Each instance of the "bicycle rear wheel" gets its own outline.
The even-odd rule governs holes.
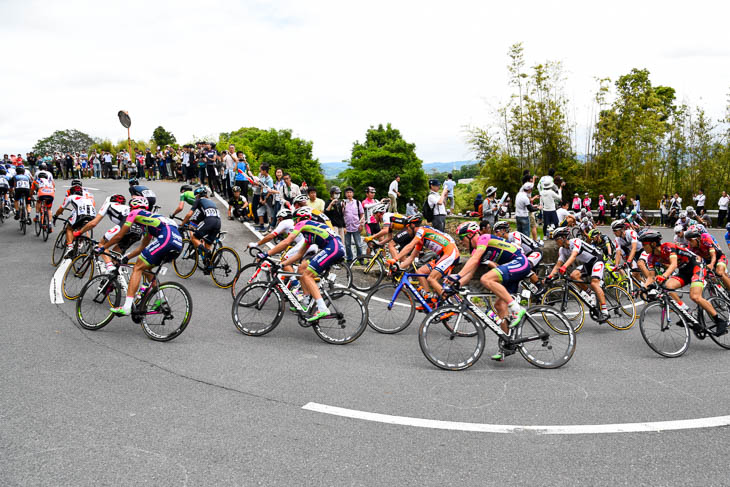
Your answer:
[[[40,235],[41,231],[41,223],[40,219],[34,221],[34,225],[35,235],[38,236]]]
[[[224,289],[232,286],[233,282],[241,267],[240,259],[237,253],[232,249],[228,247],[222,247],[214,253],[211,262],[211,277],[214,283],[219,287]]]
[[[327,294],[322,295],[331,313],[330,315],[315,322],[313,327],[316,334],[327,343],[341,345],[351,343],[362,335],[367,326],[368,315],[364,304],[357,294],[348,289],[339,288]],[[313,302],[311,306],[317,306]]]
[[[65,232],[63,230],[59,232],[52,249],[52,259],[51,261],[53,266],[56,267],[61,263],[66,248],[65,243]]]
[[[583,326],[585,319],[584,307],[583,304],[576,294],[570,289],[566,290],[562,287],[556,287],[548,290],[543,297],[542,301],[542,305],[553,307],[559,311],[566,317],[574,332],[578,332]],[[556,322],[554,330],[559,333],[568,334],[567,329],[561,329],[562,322]],[[550,326],[551,322],[546,322]]]
[[[20,230],[23,235],[25,235],[27,230],[26,229],[26,221],[27,215],[26,215],[24,202],[21,202],[20,207],[21,205],[20,218],[19,220],[20,224]]]
[[[102,274],[93,278],[85,284],[76,303],[76,313],[77,321],[82,328],[89,330],[97,330],[108,324],[112,320],[114,316],[110,311],[110,307],[118,307],[122,301],[123,295],[122,289],[117,279],[106,274]]]
[[[63,277],[62,284],[62,291],[65,298],[71,300],[77,300],[81,294],[84,284],[94,276],[95,266],[95,262],[93,258],[87,254],[80,254],[74,258],[71,264],[67,269]]]
[[[727,321],[730,317],[730,305],[725,299],[718,296],[709,299],[710,303],[717,312],[721,319]],[[721,336],[717,337],[714,334],[714,327],[709,333],[711,339],[721,347],[726,349],[730,349],[730,333],[727,333]],[[712,319],[705,315],[705,320],[710,320]]]
[[[262,268],[259,263],[250,263],[241,268],[236,275],[230,288],[232,298],[235,299],[236,295],[246,286],[254,282],[268,282],[270,279],[270,274],[268,268]]]
[[[428,314],[421,324],[419,330],[419,344],[423,353],[432,364],[444,370],[463,370],[475,364],[479,359],[484,350],[485,342],[484,329],[474,316],[468,311],[463,312],[459,306],[447,306],[438,309]]]
[[[262,336],[273,330],[280,322],[283,316],[282,298],[278,290],[269,283],[265,282],[256,282],[246,286],[237,294],[232,306],[232,317],[234,326],[242,333],[249,336]]]
[[[393,334],[402,331],[408,327],[412,321],[415,315],[415,305],[413,297],[406,289],[402,288],[397,297],[393,299],[394,294],[397,287],[394,283],[385,283],[380,285],[368,293],[364,301],[368,316],[368,325],[374,330],[380,333],[389,334]]]
[[[41,219],[41,223],[42,229],[41,228],[42,233],[42,237],[44,242],[48,240],[49,232],[49,225],[46,218],[45,217]],[[43,211],[46,212],[45,208]]]
[[[610,285],[603,288],[607,306],[607,310],[610,316],[607,321],[609,325],[618,330],[627,330],[631,328],[636,321],[637,315],[635,304],[630,294],[623,287],[616,285]]]
[[[679,314],[671,306],[665,306],[663,302],[656,302],[645,306],[640,315],[639,326],[642,336],[651,349],[660,355],[671,358],[679,357],[687,351],[690,341],[690,329]]]
[[[383,262],[380,258],[366,257],[353,260],[349,265],[352,277],[352,287],[357,290],[363,292],[368,292],[375,288],[382,280],[385,274]]]
[[[180,335],[188,325],[192,315],[193,307],[192,298],[186,288],[177,282],[166,282],[159,285],[154,292],[148,292],[140,305],[140,314],[142,329],[149,338],[156,341],[169,341]]]
[[[198,265],[198,255],[197,250],[193,244],[189,239],[183,239],[182,244],[182,251],[173,262],[173,267],[176,274],[181,278],[186,279],[193,275]]]
[[[575,333],[570,326],[567,319],[557,310],[548,306],[538,305],[528,309],[525,317],[515,330],[515,340],[534,338],[524,342],[518,346],[521,355],[532,365],[536,367],[549,369],[558,368],[566,364],[573,356],[576,346]],[[557,332],[555,328],[569,331],[565,333]],[[556,324],[562,322],[561,326]]]
[[[331,265],[328,271],[329,275],[335,276],[335,281],[328,280],[331,289],[340,288],[344,288],[346,289],[351,287],[353,282],[351,270],[347,264],[343,261]]]

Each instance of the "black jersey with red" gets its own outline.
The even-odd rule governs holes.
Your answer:
[[[680,269],[691,264],[692,265],[697,265],[697,255],[685,248],[671,242],[667,242],[660,245],[661,252],[658,256],[653,253],[650,254],[647,263],[649,268],[654,268],[655,264],[659,264],[665,267],[670,266],[670,255],[677,255],[677,264]]]
[[[711,254],[711,250],[715,251],[716,260],[720,261],[720,259],[723,254],[721,250],[711,236],[711,235],[707,233],[703,233],[700,237],[698,247],[690,249],[691,251],[703,258],[707,263],[711,262],[712,257]]]

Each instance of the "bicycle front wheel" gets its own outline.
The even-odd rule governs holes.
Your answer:
[[[264,282],[255,282],[246,286],[237,294],[232,306],[232,317],[234,325],[241,333],[250,336],[262,336],[273,330],[279,323],[283,316],[282,298],[278,290],[268,283]]]
[[[330,289],[341,288],[349,289],[352,285],[352,275],[350,267],[343,261],[332,265],[328,270],[328,274],[335,277],[335,281],[328,280],[328,284],[330,285]]]
[[[65,228],[59,232],[52,249],[52,259],[51,261],[53,266],[56,267],[61,263],[66,248],[65,241]]]
[[[730,317],[730,305],[725,299],[718,296],[709,299],[710,303],[717,312],[720,319],[727,321]],[[724,349],[730,349],[730,333],[727,333],[721,336],[717,337],[714,334],[714,326],[709,334],[712,340]],[[705,320],[711,320],[710,316],[705,316]]]
[[[689,328],[680,315],[671,307],[661,302],[656,302],[645,306],[640,315],[639,326],[642,336],[651,349],[660,355],[671,358],[679,357],[687,351],[690,341],[690,332]]]
[[[462,370],[472,366],[478,361],[484,350],[485,344],[484,330],[474,316],[468,311],[463,312],[459,306],[446,306],[429,313],[423,321],[419,329],[419,344],[424,355],[433,365],[445,370]]]
[[[144,332],[150,339],[163,342],[172,340],[181,334],[189,324],[192,315],[193,307],[192,298],[186,288],[177,282],[167,282],[159,284],[154,292],[148,292],[140,305],[141,325]]]
[[[407,290],[402,288],[397,297],[393,298],[397,287],[394,283],[384,283],[372,290],[364,300],[368,315],[368,325],[374,330],[380,333],[389,334],[394,334],[404,330],[409,326],[415,315],[415,306],[413,298]]]
[[[197,250],[190,239],[183,239],[182,244],[182,251],[173,262],[173,267],[177,275],[181,278],[186,279],[193,275],[198,266],[198,254]]]
[[[610,285],[603,288],[609,317],[607,321],[609,325],[618,330],[628,330],[634,325],[637,315],[635,304],[630,294],[623,287],[616,285]]]
[[[539,368],[551,369],[558,368],[566,364],[573,356],[576,346],[575,333],[562,313],[549,306],[538,305],[529,308],[524,318],[516,328],[514,337],[516,341],[525,340],[518,347],[521,355],[532,365]],[[562,330],[567,330],[567,333],[556,332],[556,328]]]
[[[338,288],[331,292],[323,295],[325,301],[330,311],[330,315],[317,321],[313,326],[315,332],[324,342],[341,345],[351,343],[362,335],[367,326],[368,315],[364,304],[357,294],[350,290]],[[317,306],[313,302],[312,306]]]
[[[382,280],[385,274],[383,262],[380,258],[366,257],[353,260],[349,265],[352,277],[352,287],[357,290],[363,292],[368,292],[375,288]]]
[[[82,328],[89,330],[97,330],[105,326],[113,319],[114,315],[110,312],[110,308],[119,306],[123,298],[123,292],[120,284],[115,278],[105,274],[101,274],[88,281],[84,286],[76,303],[76,313],[77,321]]]
[[[574,332],[578,332],[583,326],[585,319],[584,306],[580,299],[572,290],[561,287],[556,287],[547,291],[543,297],[542,301],[542,305],[553,307],[559,311],[566,317]],[[565,334],[569,333],[567,329],[561,329],[561,322],[556,322],[554,330],[559,333]],[[551,321],[547,321],[549,326]]]
[[[250,263],[241,268],[236,275],[230,288],[232,297],[234,300],[236,296],[246,285],[256,282],[268,282],[270,279],[270,274],[268,268],[262,268],[260,263]]]
[[[214,254],[211,261],[211,277],[214,283],[219,287],[224,289],[232,286],[236,276],[241,268],[240,258],[234,250],[228,247],[221,247]]]
[[[71,264],[67,269],[63,277],[62,284],[62,291],[65,298],[70,300],[74,300],[78,299],[85,283],[93,277],[95,269],[95,262],[93,258],[87,254],[80,254],[74,258]]]

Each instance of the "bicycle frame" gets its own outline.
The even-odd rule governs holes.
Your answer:
[[[392,309],[398,296],[404,287],[406,287],[409,293],[417,299],[427,313],[433,312],[433,310],[426,301],[409,280],[412,277],[428,277],[428,274],[416,274],[405,272],[400,276],[400,280],[388,305],[388,309]]]

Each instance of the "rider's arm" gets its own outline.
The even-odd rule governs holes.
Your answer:
[[[638,245],[637,242],[633,241],[631,245],[631,250],[629,253],[629,255],[626,260],[627,263],[632,262],[634,260]]]
[[[554,277],[558,272],[559,268],[563,265],[563,261],[559,258],[558,260],[551,271],[550,272],[547,277]]]
[[[709,250],[711,256],[711,260],[709,264],[709,268],[713,270],[714,270],[716,262],[717,255],[715,249],[711,247]]]
[[[460,284],[463,285],[467,284],[473,275],[475,271],[479,265],[482,257],[486,251],[486,247],[482,249],[478,248],[473,251],[471,256],[464,266],[459,272],[459,275],[461,275]]]
[[[85,225],[82,228],[78,233],[83,234],[96,227],[103,217],[105,215],[101,214],[97,214],[94,218]]]
[[[293,242],[298,232],[291,232],[287,237],[280,242],[267,252],[268,255],[271,256],[275,255],[280,252],[288,246]]]
[[[665,271],[662,275],[665,280],[670,277],[675,270],[676,270],[678,261],[678,258],[676,254],[670,254],[669,259],[670,259],[670,263],[667,267]]]
[[[184,202],[181,200],[176,208],[172,213],[172,214],[170,215],[174,217],[177,214],[182,211],[184,206]]]
[[[131,227],[131,223],[126,222],[121,227],[120,231],[110,240],[104,244],[99,245],[105,249],[110,248],[122,239],[124,235],[126,235]]]
[[[303,245],[302,247],[295,255],[291,256],[284,260],[280,262],[280,267],[284,267],[300,260],[304,256],[306,252],[310,245]]]
[[[189,221],[193,214],[193,210],[191,209],[186,215],[182,221],[181,225],[186,225]]]
[[[412,250],[415,246],[420,240],[414,238],[411,242],[410,242],[404,247],[401,250],[394,258],[397,261],[401,260],[403,257],[410,254]]]

